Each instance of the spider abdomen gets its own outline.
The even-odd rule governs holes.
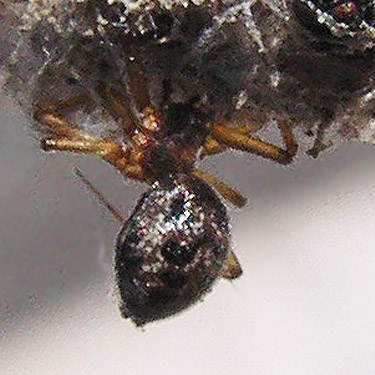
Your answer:
[[[197,179],[180,175],[165,183],[154,183],[151,188],[140,201],[131,217],[125,224],[118,238],[116,253],[116,269],[117,281],[121,298],[121,309],[124,316],[130,318],[139,325],[171,315],[185,308],[195,302],[209,289],[219,274],[227,257],[230,233],[225,207],[206,184]]]

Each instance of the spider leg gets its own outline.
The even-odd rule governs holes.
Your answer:
[[[196,168],[193,172],[194,175],[207,183],[218,191],[222,197],[230,202],[234,205],[241,208],[246,204],[247,200],[246,198],[242,196],[239,192],[232,188],[222,181],[218,179],[214,176],[207,172]]]
[[[272,160],[284,165],[290,163],[296,154],[298,149],[298,145],[294,138],[290,125],[284,121],[280,121],[278,124],[280,130],[285,144],[285,149],[264,141],[257,137],[246,134],[245,129],[231,128],[218,124],[213,124],[211,128],[211,137],[219,143],[219,146],[223,145],[230,148],[237,149],[253,153]],[[210,154],[215,153],[215,147],[211,146],[206,146],[209,151],[211,149]]]
[[[326,128],[326,124],[323,125],[321,124],[318,129],[316,137],[314,144],[311,149],[308,150],[307,153],[308,154],[314,158],[317,158],[320,154],[323,151],[331,145],[327,144],[326,145],[323,141],[323,140],[325,133]]]
[[[138,111],[142,111],[145,107],[151,106],[151,100],[148,81],[142,61],[142,53],[139,44],[130,36],[123,38],[124,48],[127,54],[124,60],[126,67],[126,90],[129,95],[131,103],[135,106]]]
[[[48,138],[44,138],[41,142],[41,146],[44,151],[66,151],[78,153],[94,154],[111,164],[120,172],[126,176],[133,179],[143,181],[147,179],[140,164],[142,158],[142,154],[134,149],[130,149],[124,150],[121,145],[117,142],[109,139],[91,138],[90,139],[84,138],[56,137],[52,137]]]
[[[203,145],[201,152],[201,156],[203,157],[211,155],[214,155],[225,151],[225,150],[229,147],[224,144],[211,136],[209,136]],[[246,124],[233,128],[237,131],[242,134],[247,135],[254,131],[257,127],[253,124]]]
[[[123,128],[128,134],[127,135],[131,138],[134,125],[138,123],[138,119],[134,115],[131,109],[129,101],[121,96],[118,92],[113,89],[106,86],[100,88],[100,93],[103,99],[107,109],[113,116],[121,119]]]
[[[136,146],[142,146],[143,142],[147,142],[147,136],[158,128],[159,120],[157,114],[151,107],[146,107],[143,112],[144,118],[142,126],[132,113],[128,102],[112,89],[102,86],[100,92],[109,111],[113,115],[122,119],[124,131],[136,147],[124,150],[120,143],[110,139],[103,139],[95,136],[71,123],[63,116],[59,114],[63,111],[71,111],[76,107],[87,103],[91,98],[86,94],[78,95],[59,102],[41,106],[35,113],[35,119],[52,131],[55,135],[42,140],[41,147],[46,151],[66,151],[98,155],[126,176],[133,179],[145,181],[146,177],[141,165],[142,157],[142,151]],[[211,185],[227,200],[240,208],[246,204],[246,198],[223,182],[206,172],[196,170],[192,173]],[[248,133],[250,129],[250,125],[242,126],[242,131]]]
[[[38,117],[44,113],[49,112],[55,112],[64,110],[68,110],[70,112],[77,107],[92,102],[90,95],[86,93],[82,93],[80,94],[74,95],[62,100],[56,102],[45,104],[39,107],[39,109],[35,112],[34,116],[37,120]]]
[[[138,180],[146,180],[141,165],[142,153],[134,149],[124,149],[119,142],[109,139],[102,139],[91,134],[85,130],[74,125],[62,116],[55,113],[63,107],[68,109],[68,103],[78,103],[71,98],[67,101],[62,102],[62,107],[58,107],[58,103],[45,106],[36,111],[35,115],[35,119],[53,132],[54,136],[45,138],[41,142],[41,147],[46,151],[65,151],[96,154],[109,163],[126,176]]]
[[[129,46],[131,55],[128,59],[126,64],[128,75],[128,81],[132,96],[136,105],[138,110],[142,110],[147,107],[151,105],[151,100],[150,96],[149,91],[148,81],[139,58],[137,57],[138,51],[133,47]]]
[[[228,253],[226,260],[223,267],[220,272],[221,276],[222,277],[227,279],[230,280],[234,279],[238,277],[242,274],[242,269],[240,264],[236,256],[232,250],[231,249]]]
[[[102,89],[102,96],[107,106],[110,113],[115,117],[121,118],[124,131],[130,141],[135,145],[141,146],[143,144],[153,137],[153,133],[157,132],[159,129],[161,121],[157,112],[151,105],[144,107],[142,111],[138,112],[140,116],[136,117],[131,109],[131,105],[127,99],[123,97],[116,91],[108,87]]]
[[[74,168],[74,172],[76,176],[80,178],[81,180],[90,191],[92,193],[93,193],[101,205],[102,204],[108,210],[117,221],[122,224],[125,222],[125,218],[123,216],[108,200],[91,181],[84,175],[80,169],[76,168]]]

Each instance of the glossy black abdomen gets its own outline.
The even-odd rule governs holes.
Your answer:
[[[219,274],[227,256],[230,235],[226,209],[208,185],[195,178],[178,175],[173,179],[162,184],[158,182],[154,183],[151,188],[141,199],[131,217],[125,224],[118,238],[115,262],[117,281],[121,299],[121,310],[124,316],[131,318],[138,326],[171,315],[194,303],[208,291]]]

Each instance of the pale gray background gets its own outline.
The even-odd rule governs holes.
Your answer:
[[[358,144],[344,145],[337,151],[324,154],[318,161],[303,157],[291,168],[286,169],[258,158],[232,153],[204,162],[205,167],[231,182],[249,197],[249,204],[244,210],[232,210],[233,244],[245,270],[242,278],[232,283],[220,281],[204,302],[173,318],[139,329],[121,318],[113,294],[111,252],[119,225],[95,200],[72,174],[72,167],[79,166],[97,184],[104,194],[127,215],[135,203],[144,187],[132,182],[125,182],[108,166],[92,157],[41,154],[29,133],[28,121],[6,97],[0,97],[0,167],[1,183],[0,206],[0,374],[52,374],[56,375],[95,374],[253,374],[257,375],[304,374],[374,375],[375,371],[375,173],[375,148]]]

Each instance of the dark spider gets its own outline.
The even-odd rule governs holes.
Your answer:
[[[186,103],[168,101],[160,114],[152,107],[147,81],[138,58],[128,60],[127,68],[132,95],[139,112],[137,116],[122,95],[109,87],[103,86],[100,90],[105,106],[114,117],[120,119],[126,138],[133,146],[127,147],[120,141],[95,136],[84,129],[69,122],[65,116],[76,108],[93,101],[88,94],[82,94],[54,104],[41,104],[35,114],[35,119],[49,130],[52,135],[43,139],[42,148],[47,151],[54,150],[96,154],[111,164],[127,177],[149,183],[151,187],[140,200],[130,218],[125,223],[117,240],[115,263],[117,282],[122,300],[121,309],[124,316],[130,318],[138,325],[168,316],[185,308],[201,298],[211,288],[214,281],[220,276],[231,279],[241,275],[241,268],[230,246],[230,232],[226,208],[209,185],[213,186],[222,196],[237,206],[245,205],[245,199],[237,192],[206,172],[196,169],[198,158],[220,152],[228,147],[235,148],[258,154],[284,164],[289,163],[298,149],[288,123],[281,123],[280,127],[286,146],[285,150],[250,135],[251,126],[242,126],[232,129],[209,121],[210,115],[200,108],[199,98],[194,98]],[[132,56],[137,56],[137,42],[130,38],[127,45]]]

